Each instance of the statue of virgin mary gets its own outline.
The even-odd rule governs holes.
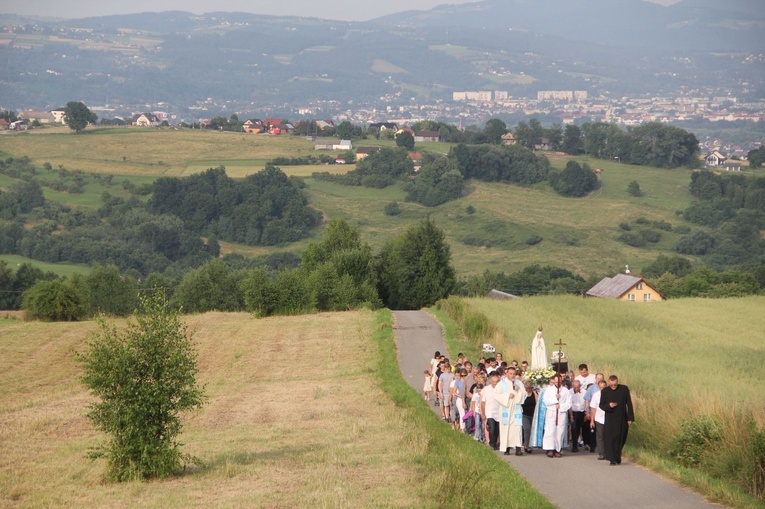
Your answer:
[[[540,326],[532,342],[531,355],[531,369],[537,370],[538,369],[547,369],[548,365],[547,361],[546,348],[542,333],[542,329]]]

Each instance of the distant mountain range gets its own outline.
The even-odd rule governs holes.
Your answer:
[[[586,89],[592,94],[665,94],[682,87],[726,92],[745,97],[764,97],[765,12],[759,0],[729,0],[722,9],[718,0],[685,0],[668,7],[637,0],[490,0],[468,4],[441,6],[428,11],[408,11],[362,23],[218,12],[199,15],[178,11],[50,21],[0,14],[0,108],[55,107],[75,98],[92,105],[115,104],[132,110],[162,102],[186,108],[210,99],[216,104],[229,104],[231,109],[314,103],[331,100],[343,104],[375,101],[382,97],[419,101],[450,98],[454,90],[505,90],[516,96],[532,96],[542,89]]]

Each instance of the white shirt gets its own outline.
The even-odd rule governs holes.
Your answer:
[[[572,400],[571,407],[572,411],[577,412],[584,412],[585,410],[584,391],[580,389],[581,390],[577,393],[572,390],[570,391],[571,395],[571,402]]]
[[[581,387],[583,391],[586,391],[588,387],[596,382],[596,374],[590,373],[586,378],[581,375],[576,376],[574,379],[580,381]]]
[[[481,414],[480,404],[481,402],[481,394],[477,390],[473,395],[471,400],[474,405],[474,409],[475,413],[480,414]]]
[[[605,424],[605,412],[601,409],[600,409],[599,405],[601,398],[601,391],[596,391],[593,395],[591,400],[590,407],[591,409],[594,408],[596,409],[594,419],[596,423]]]
[[[488,384],[481,392],[481,399],[485,404],[486,415],[484,417],[487,419],[491,418],[499,421],[501,417],[500,404],[494,397],[495,388]]]

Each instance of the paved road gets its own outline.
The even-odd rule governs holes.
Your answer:
[[[549,459],[537,448],[533,454],[520,457],[499,455],[508,462],[555,505],[561,508],[579,509],[591,506],[667,509],[688,509],[721,508],[722,506],[706,502],[703,497],[660,477],[652,472],[625,459],[620,466],[612,467],[605,461],[597,461],[596,455],[586,452],[572,453],[564,451],[561,459]],[[437,350],[448,356],[441,326],[429,313],[421,311],[396,311],[394,328],[398,352],[398,359],[403,376],[414,389],[421,393],[423,381],[423,371],[428,368],[430,359]]]

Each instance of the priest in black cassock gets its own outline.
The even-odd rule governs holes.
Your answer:
[[[605,413],[604,438],[604,451],[605,459],[609,460],[611,466],[620,464],[622,450],[627,438],[629,426],[634,420],[634,410],[628,386],[618,384],[618,376],[611,375],[608,382],[609,386],[601,391],[600,407]]]

